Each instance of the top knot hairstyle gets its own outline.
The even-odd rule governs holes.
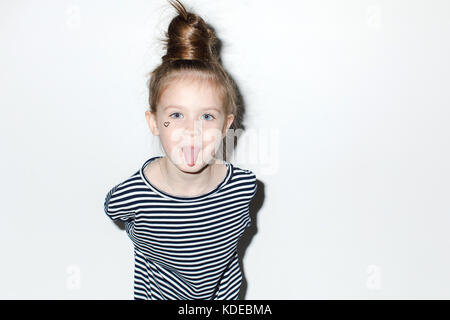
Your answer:
[[[187,11],[183,5],[179,1],[170,3],[176,8],[178,14],[171,22],[166,33],[167,39],[163,40],[167,53],[162,57],[162,61],[188,60],[196,60],[206,62],[211,62],[216,61],[216,55],[213,51],[213,48],[217,39],[214,33],[207,25],[202,18],[195,14]]]
[[[150,78],[148,83],[149,93],[149,103],[150,111],[156,113],[159,99],[172,80],[181,79],[189,79],[205,81],[216,88],[220,94],[225,115],[232,114],[236,117],[231,126],[232,130],[237,128],[236,122],[238,114],[237,99],[238,95],[236,86],[224,69],[220,61],[218,46],[219,46],[219,41],[213,29],[207,25],[201,17],[194,13],[187,11],[180,1],[176,0],[172,1],[168,1],[176,10],[177,14],[171,21],[165,34],[166,38],[162,40],[166,52],[162,59],[161,64],[154,69],[150,74]]]

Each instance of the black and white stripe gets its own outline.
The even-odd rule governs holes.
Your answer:
[[[162,156],[157,156],[147,160],[139,170],[127,179],[111,189],[105,198],[104,207],[105,213],[113,220],[124,220],[126,232],[134,244],[135,262],[134,289],[134,299],[163,300],[190,300],[194,299],[213,300],[234,300],[238,299],[242,277],[237,254],[237,245],[246,227],[250,227],[249,203],[257,191],[256,176],[252,171],[239,168],[226,161],[227,174],[223,181],[212,191],[199,196],[186,198],[170,195],[152,185],[143,174],[144,168],[152,161]]]

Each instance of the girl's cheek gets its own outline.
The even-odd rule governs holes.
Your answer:
[[[180,126],[176,126],[175,124],[171,122],[168,127],[164,127],[164,138],[167,142],[168,144],[172,145],[176,145],[182,142],[183,138],[184,131]]]
[[[218,122],[214,121],[215,122],[209,121],[211,122],[205,121],[202,124],[202,130],[203,136],[209,137],[210,136],[215,134],[215,130],[216,132],[219,128]]]
[[[209,128],[203,131],[203,141],[207,143],[214,142],[220,140],[222,134],[220,129],[215,127],[213,128]]]

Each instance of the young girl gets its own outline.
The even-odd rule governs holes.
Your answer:
[[[238,261],[237,245],[246,228],[250,226],[249,204],[257,189],[256,178],[253,172],[214,158],[221,141],[232,124],[237,113],[235,88],[218,60],[214,46],[216,39],[214,33],[198,15],[188,12],[180,2],[172,4],[178,14],[169,25],[166,42],[167,53],[162,57],[162,63],[152,72],[149,84],[149,98],[150,110],[146,111],[146,119],[153,134],[159,136],[165,155],[152,157],[145,162],[140,169],[108,192],[104,204],[105,213],[113,220],[125,220],[125,229],[134,246],[135,265],[134,286],[134,299],[164,300],[193,299],[220,300],[238,299],[242,276]]]

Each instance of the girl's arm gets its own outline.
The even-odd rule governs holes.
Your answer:
[[[122,182],[111,189],[107,194],[105,198],[104,206],[104,210],[107,215],[113,220],[120,220],[125,221],[129,219],[134,219],[135,207],[134,209],[133,201],[130,200],[124,187]]]

